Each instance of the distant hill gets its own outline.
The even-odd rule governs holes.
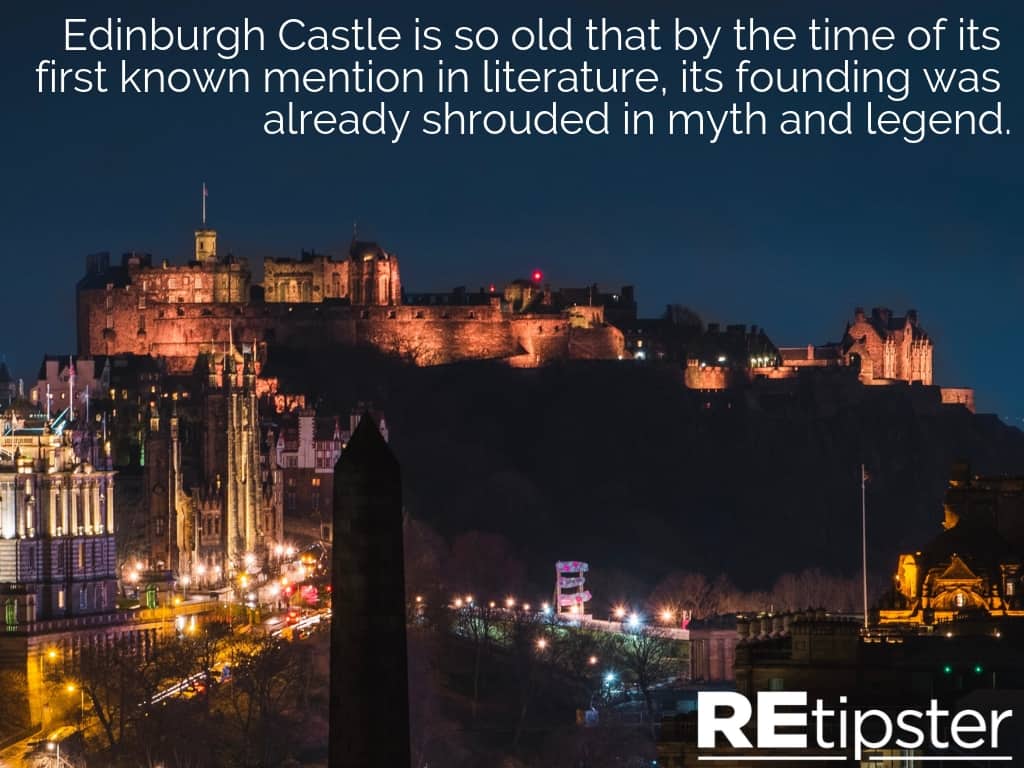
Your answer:
[[[518,547],[534,581],[546,584],[554,559],[585,558],[596,568],[621,568],[651,583],[674,568],[726,574],[743,588],[767,588],[779,574],[814,567],[853,575],[860,564],[860,463],[869,468],[868,503],[870,559],[873,580],[886,581],[898,552],[921,548],[940,528],[943,496],[953,460],[966,459],[984,473],[1024,473],[1024,434],[989,415],[973,415],[960,406],[941,406],[935,389],[918,387],[863,387],[845,372],[812,374],[789,382],[766,382],[738,392],[707,394],[685,389],[678,367],[618,362],[577,362],[524,370],[486,362],[417,369],[359,350],[305,357],[293,352],[271,351],[271,367],[285,386],[317,392],[324,407],[347,411],[358,399],[383,408],[394,449],[402,464],[407,510],[448,536],[471,529],[503,533]]]

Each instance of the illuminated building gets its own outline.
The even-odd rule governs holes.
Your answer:
[[[192,257],[185,265],[154,261],[149,254],[129,253],[116,265],[106,253],[87,256],[85,275],[77,284],[78,351],[85,356],[134,354],[162,358],[171,374],[190,374],[202,356],[223,348],[231,324],[238,339],[303,348],[330,346],[368,346],[423,366],[463,360],[500,359],[518,366],[534,366],[561,359],[617,359],[623,354],[622,332],[605,322],[604,305],[576,306],[535,281],[526,281],[528,297],[521,291],[511,301],[495,290],[473,303],[415,304],[404,301],[398,258],[377,244],[352,238],[345,258],[305,252],[299,259],[268,258],[264,262],[264,284],[254,284],[248,261],[218,252],[217,233],[204,222],[195,232]]]
[[[14,413],[5,416],[0,427],[0,589],[8,626],[55,618],[102,612],[112,609],[116,593],[116,562],[114,532],[114,472],[85,429],[70,421],[67,409],[50,421],[38,413],[20,417]]]
[[[943,532],[921,551],[900,554],[894,576],[892,605],[880,611],[880,623],[930,626],[966,616],[994,621],[1024,616],[1024,600],[1021,595],[1024,558],[1021,548],[1024,505],[1024,481],[1020,478],[987,478],[974,476],[966,466],[959,465],[954,468],[944,507]]]
[[[283,492],[283,513],[289,533],[317,539],[330,540],[334,468],[357,425],[367,411],[363,405],[353,410],[344,426],[337,417],[318,416],[314,410],[306,408],[283,414],[278,418],[277,438],[275,444],[275,463],[279,467]],[[372,417],[386,442],[388,438],[388,427],[382,415],[374,413]]]

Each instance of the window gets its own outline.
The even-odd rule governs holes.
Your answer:
[[[58,602],[58,609],[65,609],[65,589],[59,589],[57,594]]]
[[[784,680],[781,678],[769,678],[769,691],[784,691]]]
[[[963,592],[958,592],[955,596],[954,600],[956,607],[964,607],[965,603],[965,598]]]
[[[84,570],[85,566],[85,543],[81,541],[78,543],[77,558],[77,566],[79,570]]]
[[[1011,580],[1006,582],[1006,596],[1015,596],[1015,582]]]
[[[79,604],[80,609],[87,609],[88,605],[87,588],[83,586],[81,589],[79,596],[80,597]]]

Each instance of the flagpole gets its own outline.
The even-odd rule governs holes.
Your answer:
[[[861,468],[861,490],[862,524],[862,562],[864,629],[868,629],[868,596],[867,573],[867,550],[866,527],[866,471],[863,462]]]

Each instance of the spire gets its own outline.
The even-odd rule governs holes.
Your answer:
[[[69,355],[69,421],[74,421],[74,401],[75,369],[74,361],[72,355]]]
[[[202,226],[205,230],[207,222],[207,212],[206,208],[207,204],[208,191],[205,182],[203,182],[202,187]]]

